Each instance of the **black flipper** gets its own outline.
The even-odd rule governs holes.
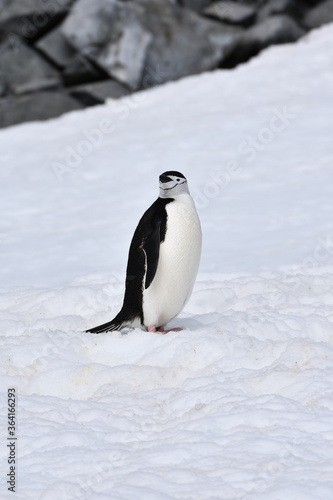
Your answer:
[[[86,331],[95,334],[110,331],[119,330],[124,327],[129,323],[137,318],[143,326],[143,312],[142,308],[143,294],[143,285],[146,290],[153,280],[158,266],[160,244],[164,241],[166,232],[167,222],[167,214],[165,208],[167,204],[173,201],[173,198],[158,198],[144,214],[139,222],[132,239],[129,252],[126,276],[125,296],[122,308],[118,315],[111,321]]]
[[[127,270],[126,293],[128,289],[130,295],[134,295],[133,278],[139,278],[140,282],[140,288],[142,288],[143,278],[146,270],[145,284],[144,285],[145,289],[149,287],[155,276],[158,264],[160,247],[165,238],[167,223],[167,214],[165,208],[167,204],[173,201],[173,198],[165,198],[167,199],[158,198],[153,204],[145,213],[138,224],[131,243],[129,254]],[[144,261],[141,260],[144,256]],[[142,256],[142,249],[144,251]],[[142,304],[142,297],[140,301]]]
[[[145,250],[146,265],[145,289],[147,289],[150,285],[153,280],[156,273],[159,258],[160,244],[160,233],[161,221],[157,221],[156,226],[151,234],[147,238],[141,247]]]

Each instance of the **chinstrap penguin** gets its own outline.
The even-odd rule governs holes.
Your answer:
[[[200,223],[194,203],[189,191],[187,181],[182,173],[175,171],[168,171],[159,176],[159,197],[143,215],[134,233],[130,247],[127,266],[125,294],[122,309],[112,321],[86,331],[96,334],[109,331],[120,330],[126,327],[142,329],[157,332],[164,332],[164,326],[181,312],[189,299],[194,285],[199,265],[201,253],[202,236]]]

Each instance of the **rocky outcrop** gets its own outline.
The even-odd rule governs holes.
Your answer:
[[[305,26],[309,29],[317,28],[323,24],[333,21],[333,0],[327,0],[314,7],[305,15],[304,22]]]
[[[137,4],[141,7],[140,20],[145,29],[151,33],[152,40],[147,49],[141,84],[141,88],[145,88],[180,78],[184,76],[210,70],[217,67],[221,61],[227,57],[237,42],[241,32],[238,28],[230,27],[214,21],[201,17],[193,11],[179,7],[163,0],[137,0]]]
[[[5,82],[3,78],[1,76],[0,78],[0,97],[4,96],[7,92],[7,87]]]
[[[115,81],[109,80],[105,80],[105,81],[93,83],[92,84],[80,85],[71,88],[69,92],[71,96],[88,106],[93,105],[101,104],[110,98],[113,99],[117,99],[124,96],[129,94],[131,90]]]
[[[0,35],[16,35],[26,40],[33,41],[51,28],[67,14],[74,0],[43,0],[39,1],[31,0],[0,0]]]
[[[78,0],[62,27],[62,32],[70,44],[81,54],[101,67],[111,76],[134,90],[145,88],[191,74],[209,70],[217,66],[221,60],[228,55],[237,40],[238,30],[201,17],[194,12],[164,0],[138,0],[134,3],[124,3],[117,0],[98,0],[94,2],[87,0]]]
[[[233,25],[250,26],[256,20],[257,10],[255,5],[245,4],[234,1],[220,1],[213,3],[204,10],[204,14],[213,18],[215,18]]]
[[[44,91],[39,92],[17,97],[10,96],[0,99],[0,127],[3,127],[18,124],[25,121],[46,120],[60,115],[66,112],[84,108],[83,104],[71,97],[64,91],[57,90],[51,93]]]
[[[92,82],[96,80],[102,80],[107,77],[104,71],[94,65],[84,56],[76,51],[63,34],[60,27],[57,27],[49,32],[46,36],[42,37],[35,45],[35,48],[57,67],[62,73],[62,79],[65,86],[70,86],[88,82]]]
[[[99,65],[112,77],[128,85],[133,89],[137,89],[140,84],[147,48],[151,41],[151,34],[142,25],[139,19],[140,10],[136,4],[124,3],[117,0],[78,0],[63,26],[62,31],[68,41],[78,52]]]
[[[74,58],[63,68],[62,72],[63,84],[67,87],[84,83],[92,82],[101,80],[106,79],[108,75],[103,71],[99,68],[92,64],[88,59],[83,56],[79,54],[75,54]]]
[[[306,11],[306,3],[302,2],[298,0],[266,0],[263,5],[259,12],[258,17],[259,22],[271,16],[278,15],[286,15],[292,17],[296,21],[300,21],[303,17]]]
[[[76,55],[76,51],[68,41],[64,35],[59,27],[57,27],[49,32],[46,36],[42,37],[35,45],[36,48],[45,55],[48,59],[52,61],[54,65],[60,68],[64,68],[70,65]]]
[[[233,53],[231,53],[229,59],[221,66],[231,68],[240,63],[246,61],[250,58],[256,55],[262,50],[270,45],[291,42],[295,41],[301,37],[305,32],[293,19],[285,15],[275,15],[277,16],[268,17],[260,23],[253,26],[245,33],[240,42],[235,49]]]
[[[201,13],[204,9],[206,7],[210,4],[211,4],[213,0],[179,0],[178,4],[183,7],[193,10],[198,13]]]
[[[52,87],[56,87],[60,85],[60,78],[57,70],[22,41],[17,46],[13,46],[9,40],[5,40],[0,46],[0,74],[8,90],[15,94],[21,94]]]
[[[296,41],[310,29],[333,20],[333,0],[93,0],[0,0],[0,127],[31,120],[47,119],[68,111],[102,103],[108,98],[116,99],[126,94],[186,76],[221,67],[230,68],[248,60],[269,45]]]

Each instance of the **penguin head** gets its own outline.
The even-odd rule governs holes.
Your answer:
[[[171,198],[184,193],[189,193],[187,181],[184,175],[179,172],[175,171],[167,171],[160,175],[159,179],[160,195],[159,193],[160,198]]]

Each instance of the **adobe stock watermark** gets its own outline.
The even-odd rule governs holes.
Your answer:
[[[316,241],[313,250],[312,254],[302,260],[301,264],[293,266],[292,270],[288,272],[288,277],[293,278],[299,274],[303,273],[304,276],[310,273],[308,272],[315,269],[320,266],[329,265],[333,264],[333,233],[330,233],[323,236],[319,236]]]
[[[226,188],[230,183],[234,179],[243,171],[242,159],[249,163],[253,162],[259,153],[265,150],[274,140],[276,136],[285,130],[296,117],[296,115],[289,112],[285,106],[281,109],[274,109],[267,126],[260,129],[255,136],[249,136],[239,144],[235,153],[235,158],[227,163],[225,167],[209,174],[209,179],[201,190],[193,190],[193,197],[197,208],[201,210],[207,207],[211,200],[219,196],[222,190]]]
[[[83,160],[102,145],[106,136],[112,134],[116,129],[116,123],[125,119],[129,116],[130,111],[138,107],[143,100],[142,93],[137,93],[126,98],[126,100],[117,102],[116,106],[112,110],[112,114],[118,118],[115,120],[108,118],[101,119],[95,127],[82,129],[81,134],[82,138],[73,146],[67,146],[62,155],[62,160],[53,161],[51,165],[55,175],[60,183],[62,182],[65,175],[72,173],[79,167]]]
[[[301,269],[305,270],[306,269],[314,268],[320,265],[327,264],[330,262],[333,262],[333,234],[329,234],[322,237],[318,237],[312,256],[305,258],[302,263]]]
[[[77,485],[75,492],[75,496],[73,500],[79,500],[83,498],[87,498],[88,493],[90,495],[94,493],[94,487],[99,484],[108,479],[111,474],[112,470],[112,464],[108,462],[95,466],[95,470],[94,474],[89,477],[82,483]]]
[[[81,164],[82,160],[90,154],[93,150],[97,148],[103,143],[105,135],[111,134],[115,127],[114,123],[110,119],[106,118],[100,121],[97,126],[91,129],[83,129],[81,133],[83,137],[75,146],[68,146],[65,150],[62,161],[52,161],[52,168],[58,180],[62,182],[65,174],[71,173]]]
[[[253,294],[251,298],[252,306],[249,310],[244,311],[246,314],[246,318],[240,318],[237,322],[237,333],[241,335],[255,335],[265,324],[265,329],[272,321],[272,303],[275,309],[287,301],[288,290],[284,284],[277,283],[268,294],[264,292]],[[283,317],[279,317],[280,324],[284,319]],[[300,327],[296,319],[293,320],[297,323],[298,330]]]
[[[273,290],[267,294],[257,294],[252,297],[253,305],[248,315],[247,319],[241,319],[237,324],[237,331],[241,334],[250,334],[256,331],[263,324],[271,321],[272,307],[275,313],[282,305],[282,310],[290,301],[290,297],[294,298],[308,293],[308,286],[304,282],[304,278],[311,275],[310,271],[320,266],[333,263],[333,233],[321,236],[317,239],[311,256],[304,258],[300,266],[295,266],[294,270],[290,271],[280,279],[276,281]],[[289,316],[285,319],[283,313],[279,317],[280,325],[285,320],[287,326],[290,330],[290,322],[293,321],[293,330],[301,331],[303,325],[298,320],[297,316],[294,314],[292,320]]]
[[[19,27],[19,32],[9,32],[6,36],[6,38],[14,52],[18,52],[24,43],[24,40],[29,41],[38,35],[40,30],[44,29],[47,26],[51,19],[57,17],[67,9],[69,5],[68,0],[39,0],[36,2],[36,11],[31,13],[30,15],[25,15],[21,16]]]
[[[132,111],[139,107],[147,98],[146,89],[151,87],[153,84],[162,82],[168,79],[168,73],[160,64],[153,68],[148,66],[147,71],[142,84],[143,88],[136,92],[114,102],[111,111],[111,116],[116,119],[104,118],[96,126],[90,129],[83,129],[81,132],[82,138],[76,145],[67,147],[64,152],[62,161],[52,161],[52,168],[58,180],[62,182],[65,174],[72,173],[81,164],[83,160],[95,150],[101,146],[106,135],[113,133],[116,129],[116,124],[127,119]]]
[[[301,275],[309,275],[310,271],[324,265],[329,265],[333,264],[333,233],[318,237],[315,243],[312,254],[307,257],[303,259],[300,265],[296,265],[288,272],[287,277],[289,280],[293,280],[294,292],[295,293],[302,289]]]

